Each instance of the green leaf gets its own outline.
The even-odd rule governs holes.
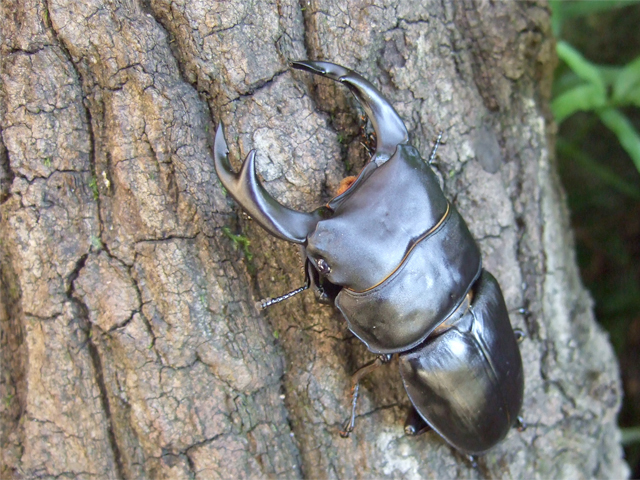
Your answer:
[[[617,109],[609,108],[599,112],[599,116],[601,120],[609,129],[615,133],[621,145],[630,156],[639,172],[640,172],[640,136],[626,116]]]
[[[604,93],[597,87],[591,84],[582,84],[567,91],[556,98],[552,102],[551,107],[558,125],[565,119],[577,111],[587,111],[599,109],[606,105],[606,99]]]
[[[585,59],[580,52],[564,41],[559,41],[557,45],[557,53],[560,59],[564,61],[579,77],[598,88],[604,98],[605,92],[605,85],[598,66]]]
[[[626,95],[626,100],[628,104],[640,107],[640,84],[639,84]]]
[[[550,4],[554,14],[561,14],[565,19],[574,17],[583,16],[628,5],[634,3],[634,0],[629,0],[587,1],[578,1],[556,0],[551,0]]]
[[[597,68],[601,77],[603,81],[607,87],[613,85],[617,81],[620,74],[623,68],[619,66],[601,65],[597,65]]]
[[[562,2],[559,0],[550,0],[549,5],[551,9],[552,13],[551,18],[552,27],[552,31],[555,37],[560,37],[562,29],[562,25],[565,19],[565,17],[562,6]]]
[[[630,93],[634,91],[638,87],[640,87],[640,57],[637,57],[636,59],[629,63],[622,69],[613,85],[613,93],[612,97],[615,102],[622,105],[630,103],[627,98]]]
[[[560,137],[557,140],[556,146],[559,153],[577,164],[591,175],[595,176],[605,183],[619,192],[640,201],[640,189],[636,187],[633,183],[627,181],[619,176],[612,170],[594,159],[582,150]]]
[[[559,68],[556,72],[556,77],[553,83],[553,91],[552,93],[554,98],[569,90],[578,86],[584,84],[583,80],[578,77],[574,72],[568,69],[566,72],[560,75],[558,74]]]

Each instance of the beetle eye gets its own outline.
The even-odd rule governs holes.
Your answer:
[[[317,268],[320,273],[324,275],[326,275],[330,273],[331,272],[331,268],[328,264],[324,259],[321,258],[316,261]]]

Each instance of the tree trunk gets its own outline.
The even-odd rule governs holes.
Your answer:
[[[3,478],[243,478],[272,477],[349,478],[410,477],[619,478],[627,475],[615,422],[621,395],[616,363],[609,342],[594,321],[591,300],[579,282],[565,203],[552,158],[554,126],[547,109],[555,57],[547,5],[536,3],[454,1],[450,2],[232,1],[165,0],[133,1],[3,0],[0,173],[1,348],[0,409]],[[305,294],[260,313],[254,305],[258,299],[283,293],[303,284],[302,262],[295,248],[264,233],[226,196],[214,172],[210,146],[214,125],[223,120],[235,168],[252,147],[258,150],[258,167],[269,191],[286,205],[311,210],[329,199],[342,177],[358,170],[366,159],[359,107],[343,86],[287,68],[294,59],[327,60],[350,67],[378,85],[408,125],[413,144],[426,158],[439,131],[445,132],[435,169],[483,250],[484,264],[500,281],[514,326],[529,332],[521,347],[525,370],[524,432],[515,431],[472,466],[434,433],[412,438],[404,435],[402,423],[409,404],[394,363],[369,376],[362,387],[356,431],[346,440],[337,434],[349,410],[349,374],[373,356],[350,334],[340,313]]]

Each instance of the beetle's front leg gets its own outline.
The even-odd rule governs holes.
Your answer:
[[[392,355],[388,354],[382,354],[377,356],[377,358],[362,367],[355,372],[352,377],[352,402],[351,415],[346,421],[339,435],[346,439],[355,427],[355,421],[357,401],[359,392],[359,383],[362,378],[383,364],[387,364],[392,360]]]

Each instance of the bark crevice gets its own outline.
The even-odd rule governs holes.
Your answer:
[[[0,205],[8,200],[15,173],[12,171],[10,161],[9,154],[2,138],[2,129],[0,126]]]

